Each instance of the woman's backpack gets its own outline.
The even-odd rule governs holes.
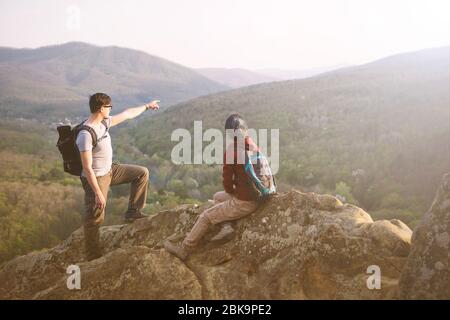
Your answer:
[[[275,178],[272,173],[267,159],[264,154],[259,151],[254,152],[250,151],[245,151],[245,171],[250,181],[250,186],[254,193],[258,201],[263,201],[267,199],[272,195],[276,193],[276,183]]]

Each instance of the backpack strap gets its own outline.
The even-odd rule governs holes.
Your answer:
[[[106,130],[106,132],[109,130],[108,123],[106,119],[104,119],[100,122],[105,126]]]
[[[75,141],[80,131],[85,130],[89,132],[91,136],[93,149],[97,146],[97,139],[98,141],[97,135],[95,131],[92,127],[85,125],[84,126],[84,122],[88,119],[86,119],[75,127],[74,130]],[[105,122],[105,127],[107,127],[107,126]]]
[[[97,135],[95,131],[92,127],[85,125],[84,124],[84,123],[87,119],[83,121],[83,122],[76,126],[76,137],[80,131],[85,130],[89,132],[92,138],[92,142],[93,150],[97,145],[98,139]],[[108,124],[106,119],[104,119],[100,122],[105,126],[106,129],[105,134],[107,133],[109,129]]]
[[[81,125],[78,129],[77,134],[83,130],[85,130],[89,132],[92,138],[92,144],[93,150],[97,145],[97,135],[95,131],[92,127],[84,125]]]

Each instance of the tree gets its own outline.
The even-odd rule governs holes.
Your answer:
[[[335,191],[336,195],[339,195],[345,198],[345,202],[350,203],[357,205],[358,205],[358,203],[356,199],[353,196],[350,188],[345,182],[341,181],[336,184]]]

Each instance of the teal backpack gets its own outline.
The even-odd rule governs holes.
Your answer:
[[[255,153],[246,150],[245,155],[245,171],[249,179],[250,186],[254,193],[258,201],[263,201],[268,199],[269,197],[277,192],[276,183],[275,178],[271,170],[267,159],[264,154],[259,151]]]

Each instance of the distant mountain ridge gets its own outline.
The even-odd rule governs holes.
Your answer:
[[[240,68],[200,68],[195,70],[208,78],[214,81],[230,87],[235,88],[243,87],[257,84],[261,83],[277,81],[281,80],[281,79]]]
[[[340,69],[351,67],[353,65],[347,64],[341,64],[332,66],[302,69],[298,70],[294,69],[278,69],[274,68],[251,70],[239,68],[198,68],[195,70],[213,81],[217,82],[232,88],[238,88],[265,83],[279,81],[302,79],[319,75],[328,72],[336,71]]]
[[[277,68],[261,69],[255,70],[257,73],[282,80],[287,80],[302,79],[318,75],[327,72],[338,70],[343,68],[347,68],[353,66],[344,62],[340,64],[331,66],[302,69],[297,70],[293,69],[292,70],[288,69],[275,69]]]
[[[88,96],[94,92],[105,92],[111,95],[118,108],[144,102],[151,98],[159,98],[162,102],[162,106],[166,106],[200,96],[228,89],[227,87],[210,80],[189,68],[140,51],[113,46],[102,47],[80,42],[71,42],[65,44],[48,46],[35,49],[0,48],[0,110],[7,115],[16,115],[29,116],[29,112],[56,112],[60,111],[77,113],[86,110]]]

